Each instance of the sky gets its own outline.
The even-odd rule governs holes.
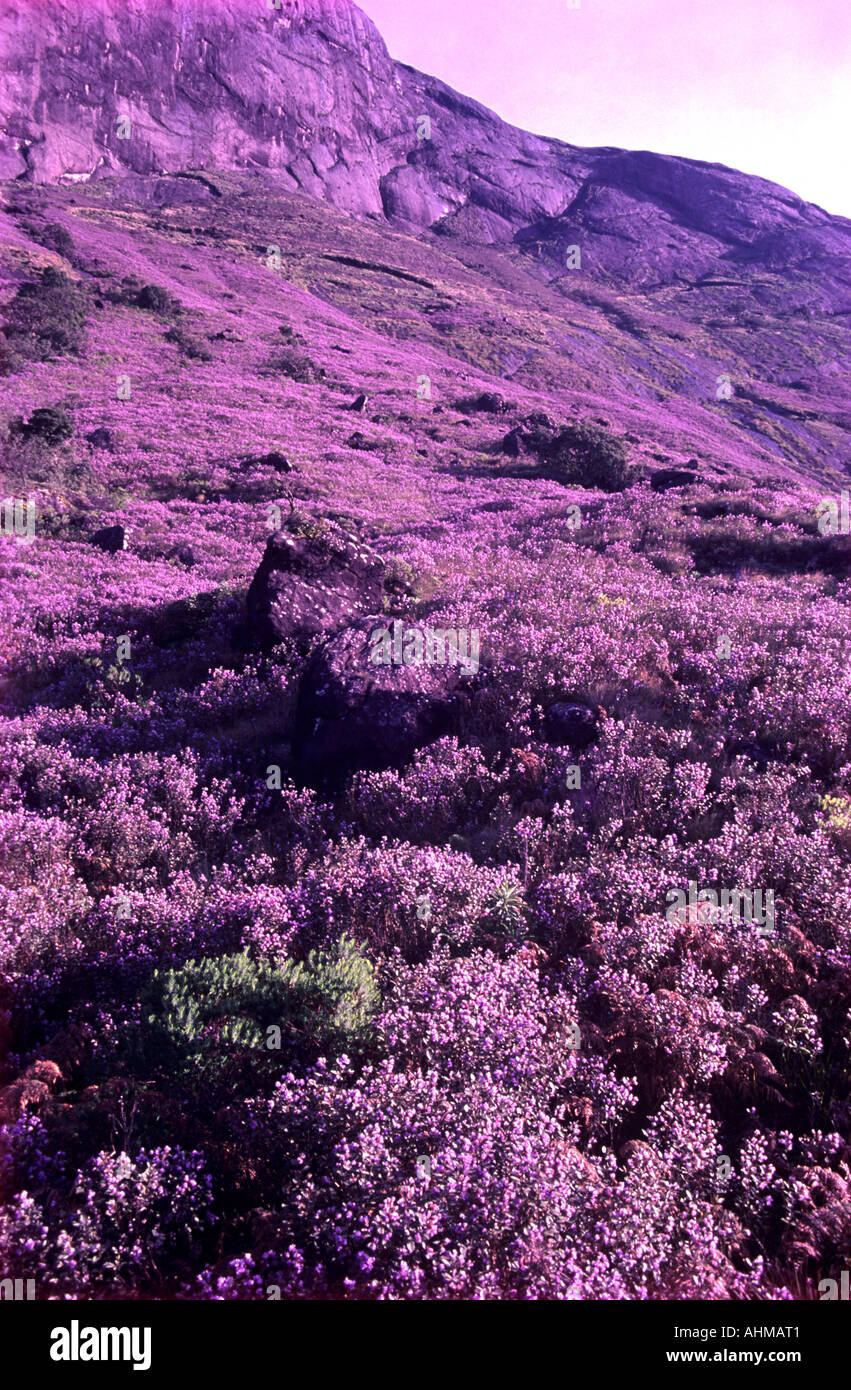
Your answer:
[[[440,78],[521,128],[583,146],[608,145],[684,156],[720,163],[776,182],[832,213],[851,217],[851,0],[577,0],[524,0],[355,0],[379,28],[393,57]]]

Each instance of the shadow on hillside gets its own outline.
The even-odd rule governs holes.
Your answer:
[[[783,537],[770,534],[756,538],[732,534],[719,528],[710,528],[708,532],[690,540],[688,546],[699,574],[736,573],[745,569],[785,575],[821,572],[843,578],[851,572],[851,538],[818,536]]]

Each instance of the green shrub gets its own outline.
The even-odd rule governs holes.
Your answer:
[[[165,340],[177,346],[184,356],[195,360],[208,361],[212,360],[212,355],[208,348],[198,339],[176,324],[168,330],[164,336]]]
[[[304,338],[294,330],[288,322],[279,326],[278,331],[286,345],[293,348],[297,348],[304,345]]]
[[[345,935],[331,952],[311,952],[304,962],[253,960],[247,953],[190,961],[180,969],[155,972],[142,999],[142,1026],[133,1046],[134,1063],[146,1073],[163,1071],[170,1076],[206,1084],[241,1079],[257,1084],[281,1074],[282,1064],[345,1052],[352,1057],[366,1049],[379,996],[372,966]]]
[[[383,584],[385,590],[394,595],[412,596],[416,593],[417,585],[416,575],[410,563],[401,557],[390,557],[387,562],[384,569]]]
[[[523,935],[529,910],[519,886],[505,879],[488,900],[486,907],[486,920],[494,934],[516,939]]]
[[[325,370],[314,363],[309,357],[294,349],[284,348],[274,354],[271,364],[272,370],[280,373],[295,381],[305,384],[313,384],[325,377]]]
[[[38,485],[62,492],[81,486],[87,471],[87,463],[70,446],[74,433],[73,417],[62,405],[37,407],[28,419],[18,416],[9,422],[7,435],[3,442],[0,457],[5,468],[16,477],[18,485],[24,490]]]
[[[293,508],[285,521],[286,529],[293,534],[315,540],[322,540],[328,537],[329,529],[327,522],[320,518],[314,518],[301,509]]]
[[[153,641],[159,646],[164,647],[194,638],[223,610],[230,593],[225,586],[170,602],[162,609],[153,615],[149,624],[149,630]]]
[[[13,348],[3,332],[0,332],[0,376],[9,375],[21,369],[23,365],[23,358]]]
[[[162,317],[169,318],[173,317],[180,313],[182,307],[177,299],[161,286],[150,284],[144,284],[138,291],[135,298],[135,302],[138,307],[148,310]]]
[[[546,455],[552,474],[558,481],[597,488],[610,492],[623,490],[629,482],[629,463],[627,451],[623,441],[600,426],[589,422],[580,422],[562,428],[548,446]]]
[[[10,434],[26,440],[37,440],[50,447],[58,447],[66,442],[73,436],[74,430],[73,421],[64,408],[59,406],[36,407],[28,421],[24,421],[22,417],[18,417],[10,423]]]
[[[790,535],[772,526],[763,526],[756,536],[750,527],[737,527],[735,517],[726,523],[720,522],[711,523],[687,542],[699,573],[730,571],[737,572],[745,568],[801,573],[814,570],[846,576],[851,570],[851,547],[846,537],[828,537],[805,535]]]
[[[86,298],[75,283],[61,271],[51,266],[43,269],[39,281],[22,284],[7,307],[5,334],[10,350],[25,359],[43,362],[56,355],[81,353],[85,344],[84,327],[86,315]]]
[[[25,224],[24,229],[37,243],[70,261],[74,260],[76,249],[70,233],[59,223],[50,223],[39,226],[31,224]]]

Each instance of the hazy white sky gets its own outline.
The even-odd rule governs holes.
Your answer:
[[[724,164],[777,182],[832,212],[851,217],[851,0],[579,0],[580,8],[571,9],[571,0],[356,0],[381,31],[393,57],[439,77],[520,127],[580,145],[612,145],[688,156]]]

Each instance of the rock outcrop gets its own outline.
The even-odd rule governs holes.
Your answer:
[[[544,721],[547,738],[556,745],[567,745],[579,750],[584,749],[595,739],[598,729],[598,717],[595,711],[589,706],[579,702],[558,700],[549,705],[544,712]]]
[[[382,653],[377,634],[390,631],[387,618],[375,614],[350,625],[317,650],[307,668],[300,689],[295,746],[296,757],[302,776],[307,780],[340,775],[355,768],[377,770],[406,763],[416,749],[451,731],[463,710],[477,672],[447,659],[431,664],[422,658],[405,664],[403,646],[397,660],[375,660]]]
[[[380,609],[383,598],[385,566],[379,555],[329,522],[307,534],[294,534],[287,529],[272,536],[248,591],[246,609],[249,640],[266,649],[286,640],[301,642],[333,633],[365,611]]]
[[[129,529],[119,524],[99,529],[91,537],[91,542],[100,549],[109,554],[115,554],[127,549],[129,536]]]

